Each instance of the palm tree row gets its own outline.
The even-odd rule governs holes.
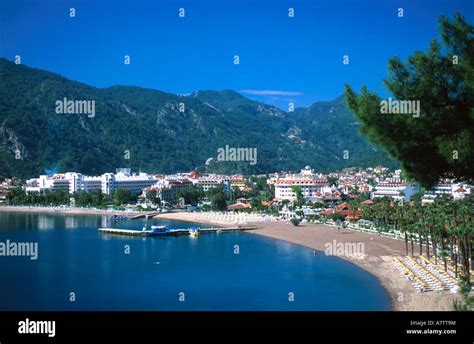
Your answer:
[[[412,257],[415,253],[415,242],[418,243],[419,255],[423,255],[423,247],[429,260],[433,255],[436,265],[439,259],[443,262],[446,271],[449,259],[454,266],[456,277],[460,273],[470,285],[470,263],[473,252],[474,230],[474,197],[470,194],[465,199],[453,201],[443,197],[438,197],[431,203],[423,205],[419,202],[397,202],[384,198],[372,206],[362,208],[363,217],[373,221],[380,231],[396,230],[404,235],[407,256],[409,252],[409,242]]]

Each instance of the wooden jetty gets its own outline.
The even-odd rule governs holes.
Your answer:
[[[98,231],[102,233],[114,234],[118,235],[137,236],[167,236],[186,235],[190,235],[189,229],[168,229],[163,231],[145,230],[128,229],[110,228],[99,228]],[[219,233],[239,231],[243,231],[256,229],[256,227],[246,226],[238,226],[240,227],[217,228],[202,228],[197,231],[201,234],[208,233]]]

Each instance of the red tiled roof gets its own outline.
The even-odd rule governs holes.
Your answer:
[[[234,204],[227,206],[228,211],[229,210],[235,210],[242,209],[251,208],[251,206],[250,204],[246,204],[236,203],[238,204]]]
[[[192,178],[195,179],[196,179],[202,175],[197,171],[195,170],[193,171],[188,175]]]
[[[343,203],[337,206],[336,205],[336,209],[341,210],[346,209],[350,209],[350,204],[346,202],[347,203]]]
[[[362,202],[361,201],[361,205],[368,206],[373,205],[376,203],[371,200],[367,200]]]

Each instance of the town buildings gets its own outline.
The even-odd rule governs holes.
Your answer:
[[[344,201],[358,198],[362,195],[375,201],[382,198],[387,197],[396,201],[409,201],[412,196],[419,192],[419,188],[416,184],[405,181],[400,170],[392,172],[382,167],[363,169],[346,169],[342,171],[325,174],[316,173],[308,165],[298,173],[288,173],[282,172],[269,174],[267,180],[268,187],[274,189],[274,202],[295,201],[297,197],[295,187],[300,189],[304,200],[314,203],[330,203],[336,205]],[[218,174],[202,174],[197,171],[167,175],[163,175],[143,173],[131,173],[130,169],[118,169],[113,173],[107,173],[97,176],[88,176],[76,172],[58,173],[51,175],[44,175],[27,180],[24,188],[27,193],[63,190],[72,194],[76,192],[87,192],[98,190],[107,195],[113,194],[115,190],[125,189],[145,197],[146,191],[155,190],[157,195],[162,201],[170,203],[178,202],[180,191],[196,186],[206,192],[216,187],[221,187],[225,194],[231,195],[234,189],[238,189],[244,194],[253,191],[249,187],[248,177],[240,175],[229,176]],[[471,192],[471,186],[464,183],[457,183],[449,179],[444,179],[423,195],[422,204],[432,203],[437,196],[444,195],[454,200],[462,199]],[[7,193],[12,188],[8,185],[0,188],[0,201],[5,200]]]

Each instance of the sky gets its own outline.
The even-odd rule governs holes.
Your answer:
[[[179,94],[187,94],[197,90],[233,89],[250,98],[286,109],[290,101],[297,107],[308,106],[316,101],[331,100],[341,95],[346,82],[358,89],[363,84],[385,97],[389,95],[383,85],[389,59],[394,55],[404,59],[417,50],[425,50],[433,38],[439,39],[437,18],[442,15],[451,17],[458,10],[472,23],[474,2],[470,0],[272,0],[220,0],[136,0],[109,1],[91,0],[23,0],[11,1],[1,0],[0,5],[0,56],[12,61],[20,54],[22,64],[60,74],[68,78],[97,87],[106,87],[116,85],[134,85]],[[349,56],[349,64],[343,64],[344,55]],[[289,17],[289,8],[294,8],[294,17]],[[130,56],[130,64],[125,64],[125,55]],[[75,17],[71,17],[70,8],[75,9]],[[184,8],[184,17],[180,17],[180,8]],[[403,17],[399,17],[399,8],[403,8]],[[236,54],[240,64],[234,64]]]

